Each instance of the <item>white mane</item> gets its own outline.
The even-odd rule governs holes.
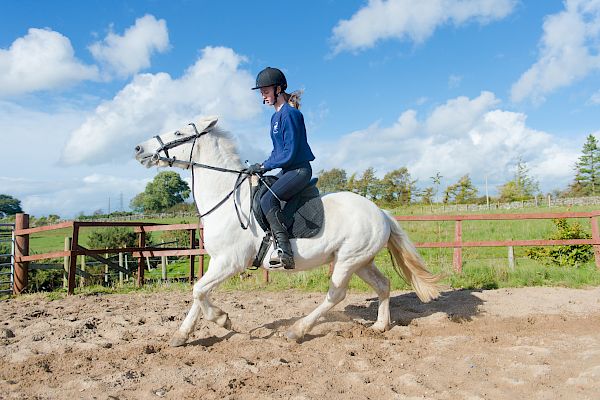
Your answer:
[[[202,137],[203,141],[212,141],[210,152],[203,152],[203,150],[208,150],[206,146],[198,145],[196,151],[202,154],[202,159],[209,159],[216,163],[221,163],[228,166],[240,166],[241,164],[240,158],[235,140],[229,132],[219,127],[213,127],[207,134]]]

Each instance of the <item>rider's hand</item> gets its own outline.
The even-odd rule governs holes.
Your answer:
[[[248,174],[262,174],[265,172],[265,168],[260,164],[258,163],[256,163],[252,165],[245,170]]]

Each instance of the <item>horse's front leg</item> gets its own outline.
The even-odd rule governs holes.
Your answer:
[[[176,347],[185,344],[190,335],[193,331],[201,311],[205,319],[213,322],[227,329],[231,329],[231,322],[227,314],[210,302],[209,295],[211,291],[225,280],[235,274],[240,272],[244,267],[238,268],[227,260],[222,258],[211,258],[207,272],[199,281],[195,283],[193,290],[193,304],[186,317],[178,330],[173,336],[170,343],[171,346]]]

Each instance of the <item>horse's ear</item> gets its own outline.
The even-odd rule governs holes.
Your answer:
[[[218,120],[218,116],[205,116],[207,117],[203,117],[198,121],[198,125],[197,127],[200,133],[201,132],[202,132],[210,130],[217,124]]]

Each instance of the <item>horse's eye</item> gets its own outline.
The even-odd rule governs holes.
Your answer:
[[[183,134],[183,133],[179,131],[175,131],[174,134],[176,136],[182,136]]]

